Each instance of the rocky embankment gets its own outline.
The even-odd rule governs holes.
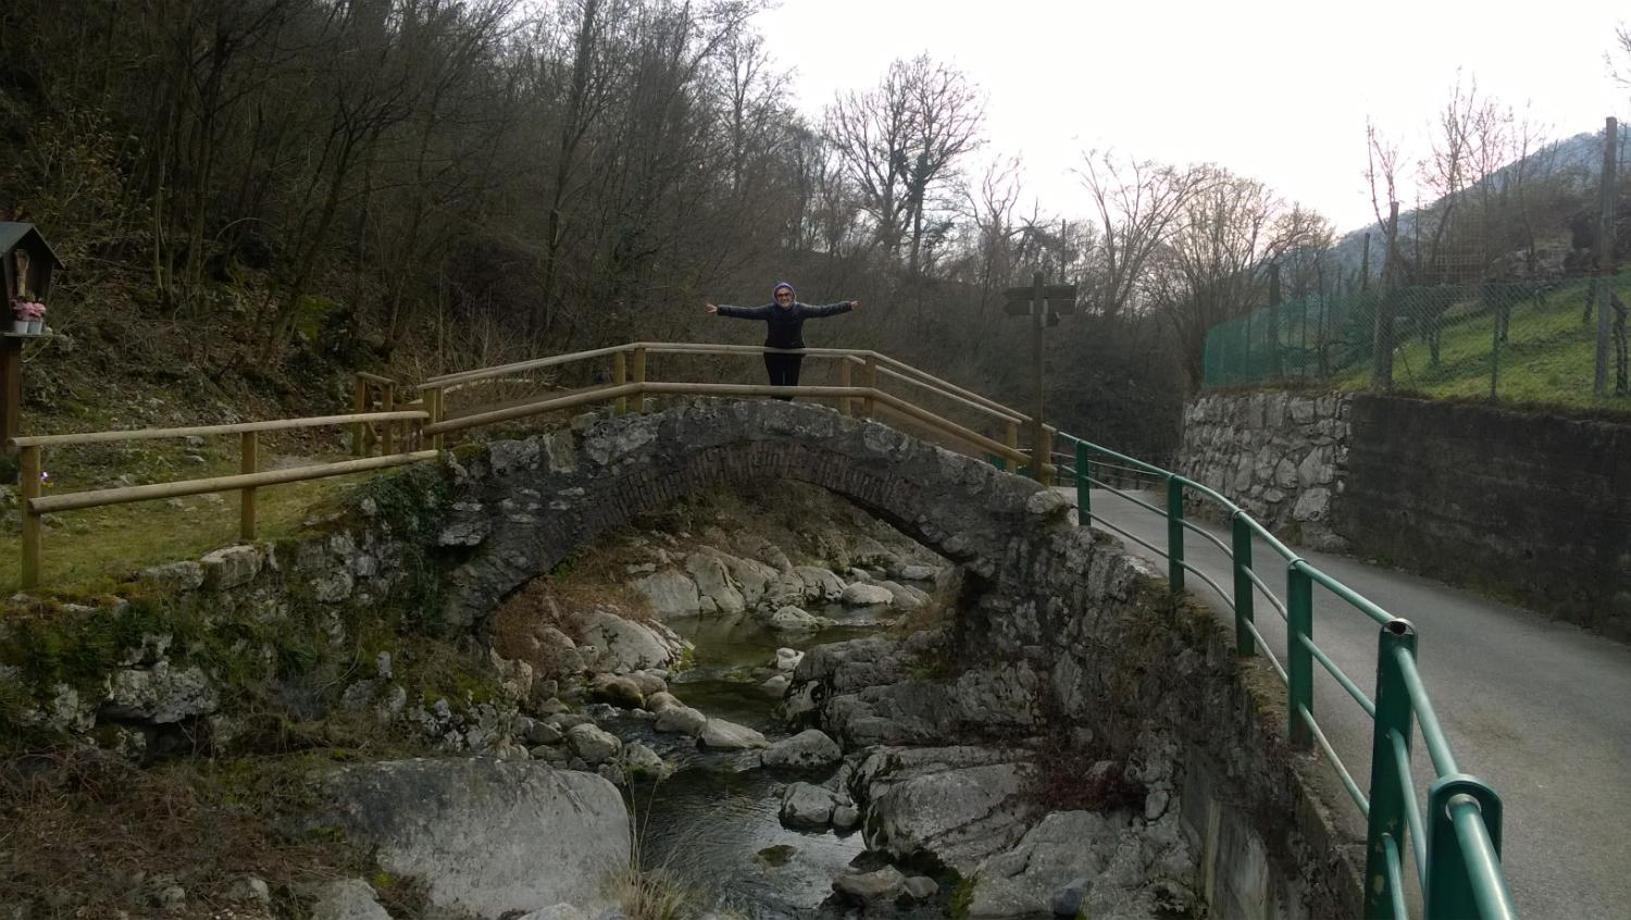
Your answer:
[[[147,572],[128,595],[14,620],[0,634],[0,714],[23,732],[150,764],[216,757],[252,775],[273,755],[298,759],[299,796],[283,782],[224,789],[223,810],[275,816],[294,839],[343,842],[353,855],[292,871],[244,859],[145,875],[127,904],[172,917],[207,916],[234,891],[235,916],[503,918],[770,916],[1168,916],[1202,910],[1200,852],[1187,784],[1192,751],[1219,762],[1251,808],[1294,808],[1289,769],[1235,739],[1253,726],[1234,660],[1210,618],[1175,606],[1148,566],[1076,524],[1067,499],[977,463],[817,409],[776,405],[683,409],[665,420],[635,419],[493,447],[359,500],[362,525],[290,544],[242,546]],[[549,452],[581,448],[582,461],[625,471],[664,457],[656,432],[712,431],[748,411],[772,417],[744,431],[813,424],[851,453],[813,458],[771,445],[746,458],[780,457],[864,494],[957,565],[820,489],[784,481],[650,503],[626,525],[599,529],[587,471],[543,494],[545,468],[579,469]],[[4,920],[38,920],[76,902],[50,899]],[[649,861],[653,825],[666,858],[684,856],[683,873]],[[583,508],[580,518],[541,518],[544,505]],[[701,481],[717,468],[712,455],[685,468]],[[166,591],[162,617],[139,586]],[[950,485],[930,495],[919,486],[930,472]],[[81,631],[66,635],[50,615],[66,613]]]

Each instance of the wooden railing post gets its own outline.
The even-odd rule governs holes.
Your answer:
[[[385,421],[380,425],[381,439],[381,456],[388,456],[395,452],[394,437],[395,421]],[[394,411],[395,398],[394,385],[382,384],[383,404],[382,411],[389,412]]]
[[[646,383],[647,366],[646,361],[647,357],[645,348],[638,347],[633,350],[632,373],[634,383],[642,385]],[[643,414],[645,410],[645,396],[643,390],[637,394],[638,405],[637,413]]]
[[[1037,481],[1047,486],[1051,487],[1055,482],[1056,467],[1053,463],[1052,453],[1053,431],[1045,425],[1040,428],[1041,440],[1037,447],[1036,455],[1033,459],[1035,467]]]
[[[368,397],[368,382],[358,375],[354,381],[353,406],[353,413],[360,414],[367,411]],[[358,422],[353,425],[352,434],[352,452],[355,457],[362,457],[366,455],[366,432],[369,425],[365,422]]]
[[[440,386],[433,386],[422,389],[425,405],[425,409],[429,417],[426,423],[433,425],[443,420],[444,414],[444,392]],[[430,447],[437,450],[443,449],[443,434],[438,432],[432,435]]]
[[[26,590],[36,587],[39,583],[41,555],[41,517],[31,509],[31,499],[39,497],[41,488],[41,449],[37,446],[26,446],[21,449],[20,460],[19,485],[21,490],[22,532],[22,552],[21,587]]]
[[[865,360],[865,365],[863,375],[863,385],[870,390],[876,390],[878,377],[876,356],[869,354]],[[862,417],[871,418],[875,416],[875,401],[870,393],[862,400]]]
[[[850,360],[846,357],[839,360],[839,386],[848,388],[852,386],[852,376]],[[841,415],[850,416],[854,415],[852,400],[848,397],[840,397],[839,402],[839,410]]]
[[[241,517],[240,537],[245,541],[256,540],[257,531],[256,490],[253,486],[240,490],[241,498]],[[258,473],[258,433],[251,431],[241,433],[240,458],[240,472],[246,474]]]
[[[613,386],[623,386],[627,381],[627,357],[625,351],[618,351],[613,354]],[[619,416],[626,415],[628,411],[628,402],[626,396],[619,396],[615,402],[614,415]]]

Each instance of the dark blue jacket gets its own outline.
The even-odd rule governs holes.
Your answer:
[[[848,301],[826,305],[807,305],[797,301],[785,309],[773,303],[756,307],[718,306],[718,315],[737,318],[766,320],[768,326],[765,347],[797,349],[806,347],[802,337],[802,326],[805,319],[826,317],[848,312],[851,308]]]

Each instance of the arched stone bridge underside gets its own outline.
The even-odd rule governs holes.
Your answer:
[[[658,413],[607,420],[580,434],[564,430],[519,441],[498,441],[454,469],[454,503],[438,540],[445,548],[469,547],[469,556],[451,572],[446,614],[452,624],[478,622],[512,591],[558,564],[580,546],[646,512],[660,511],[698,490],[794,480],[820,486],[853,502],[981,578],[992,579],[1019,544],[1075,531],[1069,500],[1028,479],[1003,473],[986,463],[944,450],[879,423],[849,418],[823,407],[774,401],[706,401]]]

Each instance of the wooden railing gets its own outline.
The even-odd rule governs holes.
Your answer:
[[[949,446],[1022,466],[1034,453],[1020,445],[1020,430],[1030,428],[1029,416],[882,354],[868,350],[815,348],[791,351],[754,346],[689,343],[639,342],[441,375],[421,382],[413,408],[396,408],[401,383],[378,375],[357,374],[354,406],[367,409],[375,403],[371,390],[378,387],[380,411],[232,424],[18,437],[7,445],[20,453],[22,508],[22,588],[36,588],[40,578],[42,514],[191,495],[236,491],[240,493],[240,536],[249,541],[257,534],[256,489],[386,468],[436,458],[448,436],[479,427],[591,405],[612,403],[614,414],[644,411],[646,395],[741,397],[795,397],[834,401],[843,415],[885,419],[928,432]],[[240,438],[239,474],[42,496],[40,475],[43,449],[144,440],[234,435]],[[755,356],[767,353],[788,353],[836,363],[838,384],[789,386],[663,381],[648,380],[648,355]],[[479,382],[605,358],[612,360],[610,383],[497,408],[476,407],[456,416],[448,413],[448,397]],[[362,455],[377,442],[382,455],[275,470],[258,468],[259,433],[350,425],[354,451]],[[976,421],[964,423],[882,388],[883,381],[910,385]],[[1046,426],[1038,455],[1051,459],[1054,429]],[[1044,464],[1043,475],[1052,476],[1052,462]],[[1000,438],[981,432],[978,427],[1000,432]]]

